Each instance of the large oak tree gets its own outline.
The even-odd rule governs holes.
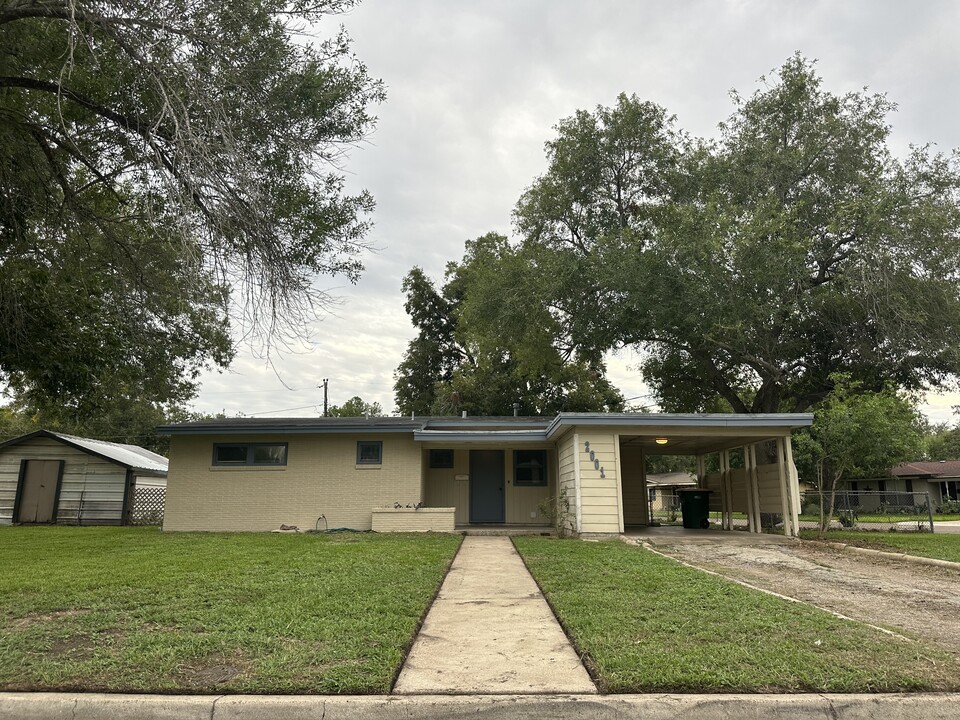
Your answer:
[[[340,168],[345,153],[373,127],[369,107],[383,98],[383,88],[354,56],[342,30],[322,42],[310,39],[313,27],[354,4],[351,0],[240,0],[227,4],[204,0],[12,0],[0,5],[0,378],[20,400],[62,404],[88,417],[119,397],[147,398],[159,404],[176,403],[195,392],[194,378],[203,366],[229,363],[235,337],[243,336],[264,350],[301,329],[326,298],[315,286],[316,275],[333,274],[356,280],[372,199],[367,193],[347,194]]]
[[[960,364],[960,165],[957,157],[916,146],[905,158],[894,157],[888,145],[892,104],[885,96],[862,91],[839,95],[827,91],[812,62],[795,55],[748,98],[733,94],[735,109],[714,141],[687,139],[662,108],[622,94],[614,107],[579,113],[557,125],[557,137],[547,143],[547,169],[524,194],[515,210],[522,241],[511,253],[510,263],[524,262],[525,270],[491,276],[519,278],[517,293],[495,283],[474,305],[490,310],[478,326],[501,334],[535,294],[550,317],[550,345],[591,358],[610,348],[633,346],[642,353],[641,369],[664,410],[693,411],[723,405],[739,412],[805,411],[832,391],[834,373],[845,372],[862,390],[941,388],[956,382]]]

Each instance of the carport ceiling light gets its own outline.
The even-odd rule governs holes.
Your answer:
[[[661,445],[666,445],[668,442],[668,438],[664,437],[656,437],[655,440],[656,444]]]

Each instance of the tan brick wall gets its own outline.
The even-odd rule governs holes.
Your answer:
[[[280,524],[295,525],[304,530],[313,528],[320,514],[325,514],[328,528],[347,527],[362,530],[371,529],[372,508],[391,506],[396,502],[415,504],[422,501],[421,452],[410,433],[376,435],[264,435],[174,436],[171,441],[164,524],[164,531],[211,530],[265,531],[278,528]],[[211,467],[213,444],[220,442],[288,442],[288,464],[281,468],[235,468]],[[356,466],[356,444],[358,440],[383,440],[382,466]]]
[[[375,508],[372,514],[372,529],[377,532],[439,532],[452,533],[455,529],[455,508],[422,508],[418,510],[409,509]]]

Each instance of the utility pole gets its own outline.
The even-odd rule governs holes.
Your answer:
[[[323,402],[323,417],[328,417],[328,379],[324,378],[322,387],[324,395]]]

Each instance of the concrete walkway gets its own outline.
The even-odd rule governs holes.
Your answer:
[[[596,693],[596,688],[508,537],[467,536],[463,543],[415,642],[394,689],[395,694],[507,694]]]

